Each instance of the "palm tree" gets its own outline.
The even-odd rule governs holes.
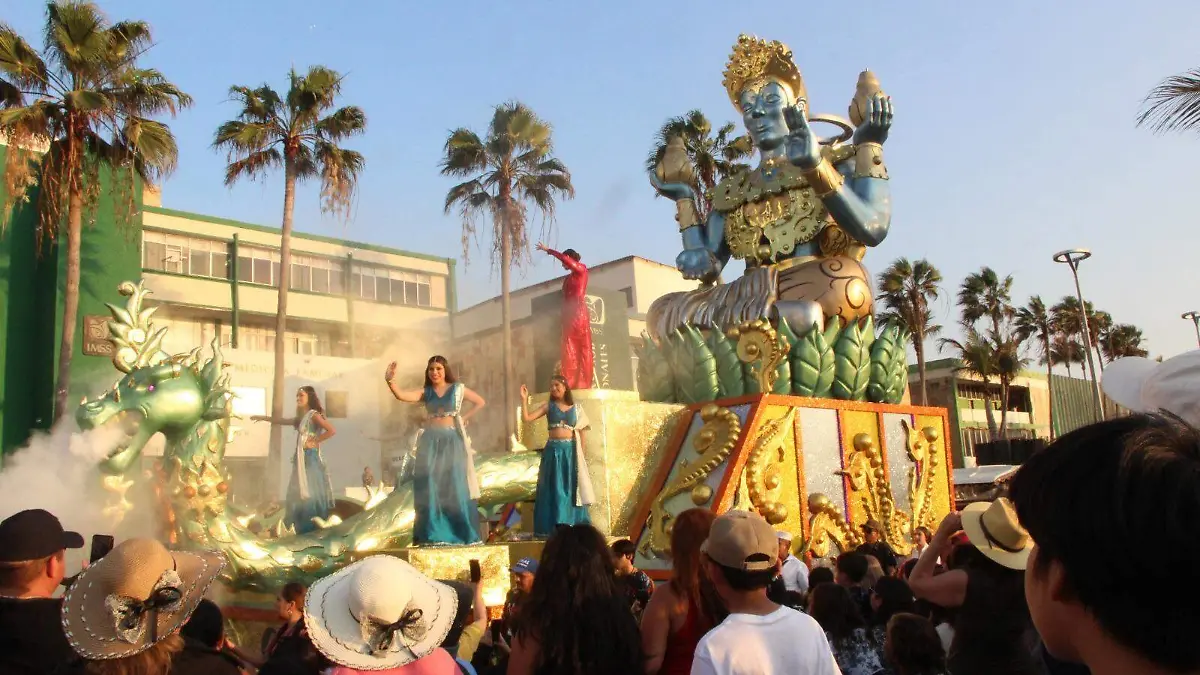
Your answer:
[[[286,322],[295,193],[297,181],[320,178],[323,211],[349,218],[358,177],[366,162],[360,153],[340,147],[338,143],[365,131],[366,119],[363,111],[354,105],[333,109],[344,79],[339,73],[323,66],[312,66],[303,76],[292,69],[288,77],[289,87],[283,98],[267,84],[254,88],[236,86],[230,87],[230,97],[242,107],[236,118],[219,125],[212,146],[227,153],[225,184],[231,186],[242,178],[257,180],[280,168],[284,171],[284,192],[280,250],[281,279],[275,279],[278,291],[274,347],[274,373],[271,417],[277,420],[283,417],[285,398],[284,386]],[[268,459],[268,491],[277,492],[282,444],[282,426],[272,423]]]
[[[1023,340],[1036,339],[1039,345],[1041,354],[1040,363],[1046,365],[1048,392],[1050,402],[1049,415],[1050,439],[1054,440],[1054,407],[1053,368],[1055,361],[1055,354],[1053,344],[1056,334],[1056,328],[1051,315],[1041,297],[1036,295],[1031,297],[1027,305],[1016,309],[1015,320],[1016,335]]]
[[[1145,100],[1143,109],[1137,119],[1138,126],[1148,125],[1156,133],[1175,131],[1190,131],[1200,128],[1200,69],[1194,69],[1185,73],[1166,78],[1149,93]]]
[[[48,3],[44,45],[40,53],[8,26],[0,22],[0,136],[8,141],[2,222],[7,222],[14,205],[29,198],[28,189],[39,185],[37,237],[40,251],[43,238],[59,242],[63,221],[66,225],[66,279],[53,418],[58,421],[67,409],[71,364],[77,337],[83,219],[94,219],[101,188],[101,172],[112,174],[117,223],[131,224],[136,206],[134,188],[138,181],[153,185],[174,170],[178,156],[176,142],[167,125],[149,118],[167,112],[173,116],[193,100],[154,69],[138,67],[137,60],[153,43],[149,24],[138,21],[110,22],[94,3],[62,0]]]
[[[961,309],[963,323],[972,325],[980,319],[986,319],[990,322],[992,332],[998,337],[1001,333],[1002,323],[1013,315],[1013,308],[1011,302],[1011,289],[1013,281],[1011,274],[1001,279],[992,268],[984,266],[979,272],[968,275],[964,280],[958,293],[958,303]]]
[[[1007,428],[1007,416],[1009,404],[1009,396],[1012,383],[1019,375],[1027,363],[1027,359],[1022,356],[1022,339],[1018,331],[1012,331],[1003,336],[993,335],[987,341],[992,351],[992,361],[995,373],[1000,384],[1001,416],[999,427],[1000,438],[1006,438]]]
[[[451,132],[444,146],[445,155],[440,164],[441,174],[468,179],[449,190],[445,198],[445,213],[457,208],[462,218],[464,253],[466,259],[470,240],[477,235],[476,221],[482,213],[490,217],[492,225],[492,261],[500,267],[501,281],[505,424],[505,439],[513,436],[513,412],[516,408],[512,383],[516,381],[513,363],[510,315],[510,270],[529,260],[530,249],[527,224],[529,206],[540,212],[545,227],[552,227],[556,211],[556,199],[572,199],[575,193],[568,168],[553,155],[551,126],[522,103],[509,101],[496,107],[485,138],[468,129],[459,127]]]
[[[747,163],[740,161],[750,157],[754,151],[749,135],[731,136],[738,128],[732,123],[725,123],[713,136],[711,123],[700,110],[692,110],[683,116],[671,118],[662,126],[656,136],[654,145],[646,160],[646,170],[653,172],[666,151],[667,144],[673,137],[680,137],[683,141],[687,154],[695,169],[692,187],[701,200],[695,207],[702,223],[710,212],[713,191],[720,180],[727,176],[750,167]]]
[[[1052,360],[1054,364],[1063,364],[1067,370],[1068,377],[1072,377],[1071,364],[1075,363],[1084,364],[1083,346],[1075,336],[1064,333],[1055,321],[1052,314],[1051,322],[1055,323],[1056,331],[1053,337],[1051,346]]]
[[[1135,356],[1144,357],[1148,356],[1148,351],[1141,346],[1144,339],[1141,328],[1128,324],[1116,324],[1107,330],[1101,337],[1100,345],[1105,358],[1110,362],[1120,358]]]
[[[1079,300],[1074,296],[1064,296],[1061,301],[1051,308],[1052,315],[1062,331],[1073,336],[1082,334],[1083,328],[1083,316],[1080,312]],[[1104,311],[1097,311],[1089,300],[1085,305],[1089,337],[1098,357],[1100,353],[1100,336],[1111,327],[1113,322],[1111,314]],[[1102,373],[1104,365],[1101,358],[1100,368]]]
[[[928,405],[926,381],[925,354],[925,339],[941,333],[942,326],[933,322],[930,303],[938,298],[942,279],[940,271],[925,259],[912,262],[903,257],[896,260],[878,276],[879,299],[885,308],[879,319],[891,321],[906,328],[910,333],[917,362],[920,385],[921,405]]]
[[[944,350],[948,348],[953,349],[958,365],[955,370],[976,376],[982,381],[985,392],[993,378],[997,373],[993,346],[971,326],[963,326],[965,338],[961,341],[945,337],[939,341],[939,347]],[[999,437],[998,429],[991,404],[985,400],[985,413],[988,426],[990,439],[994,441]]]

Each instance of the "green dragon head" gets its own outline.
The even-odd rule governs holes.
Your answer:
[[[108,305],[114,319],[107,323],[114,348],[113,363],[125,375],[108,391],[96,398],[83,401],[75,413],[80,428],[87,430],[111,425],[120,428],[126,435],[125,441],[102,462],[101,468],[105,473],[120,474],[134,466],[146,444],[154,435],[161,432],[166,436],[169,446],[174,446],[201,423],[230,417],[228,375],[222,373],[223,362],[218,344],[214,341],[212,358],[202,364],[198,349],[188,354],[169,356],[159,348],[167,328],[154,331],[150,320],[156,308],[142,308],[143,298],[150,293],[139,284],[124,282],[119,288],[120,293],[129,297],[125,308]]]

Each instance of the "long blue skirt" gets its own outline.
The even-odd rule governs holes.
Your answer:
[[[574,439],[550,439],[544,449],[540,464],[534,510],[534,532],[536,536],[548,537],[559,524],[572,525],[590,522],[587,507],[576,506],[576,494],[578,479]]]
[[[285,524],[294,527],[297,533],[306,533],[314,530],[318,527],[313,521],[314,516],[327,520],[333,512],[334,504],[334,497],[328,471],[318,448],[304,450],[304,461],[309,499],[300,499],[298,469],[294,461],[286,497],[286,515]]]
[[[478,514],[475,500],[471,499],[467,476],[467,464],[469,460],[464,442],[456,429],[443,427],[430,427],[422,431],[414,463],[413,480],[415,519],[412,542],[417,545],[436,544],[472,544],[481,541],[477,530]]]

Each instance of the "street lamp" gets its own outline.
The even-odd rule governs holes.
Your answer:
[[[1092,379],[1093,396],[1097,420],[1104,421],[1104,415],[1099,382],[1096,376],[1087,312],[1078,277],[1078,267],[1081,262],[1091,257],[1091,252],[1087,249],[1071,249],[1058,252],[1053,255],[1054,262],[1069,265],[1073,275],[1080,309],[1083,338],[1089,371]]]
[[[1196,311],[1190,311],[1181,315],[1181,318],[1186,319],[1190,319],[1194,324],[1196,331],[1198,344],[1200,344],[1200,312]]]

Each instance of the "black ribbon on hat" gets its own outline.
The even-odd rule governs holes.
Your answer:
[[[139,632],[144,621],[149,617],[149,639],[151,643],[156,643],[158,639],[158,613],[164,610],[173,611],[183,597],[183,592],[176,586],[163,586],[155,589],[146,600],[125,600],[119,610],[119,628],[124,631],[135,633]]]
[[[405,646],[411,653],[408,642],[419,642],[426,635],[427,627],[423,619],[423,609],[410,606],[395,622],[387,624],[380,623],[369,619],[364,631],[368,649],[373,656],[390,650],[398,633],[405,638]]]

